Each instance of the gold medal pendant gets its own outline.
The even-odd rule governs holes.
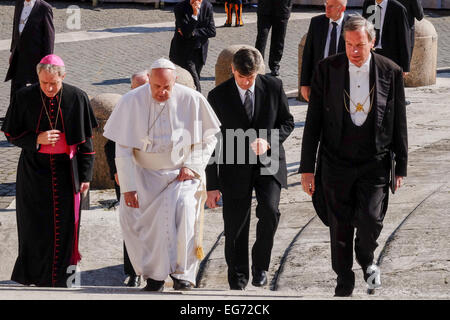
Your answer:
[[[364,108],[362,104],[360,103],[359,102],[356,106],[356,112],[364,112]]]

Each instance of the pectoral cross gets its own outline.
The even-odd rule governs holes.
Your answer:
[[[362,111],[363,112],[364,112],[364,108],[362,104],[360,103],[359,102],[356,106],[356,112]]]
[[[147,150],[148,145],[151,145],[152,143],[152,142],[149,138],[148,136],[145,137],[140,140],[143,142],[143,149],[142,149],[145,153]]]

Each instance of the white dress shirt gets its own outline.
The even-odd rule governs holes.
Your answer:
[[[338,51],[339,44],[341,32],[343,25],[344,14],[342,14],[341,18],[335,21],[331,19],[329,19],[329,28],[328,30],[326,43],[324,51],[324,58],[328,57],[329,47],[330,46],[331,34],[333,28],[333,24],[331,23],[336,22],[337,24],[336,31],[337,36],[336,43],[336,54]]]
[[[377,6],[379,5],[381,7],[381,12],[382,13],[378,14],[378,8],[376,7],[376,9],[375,14],[376,12],[375,28],[379,28],[380,32],[380,39],[377,46],[374,48],[378,48],[381,49],[382,47],[382,40],[381,42],[382,36],[383,28],[386,11],[388,0],[384,0],[379,4],[375,1],[375,6]],[[380,23],[378,26],[378,22],[377,19],[380,19]]]
[[[371,97],[369,96],[370,90],[370,72],[371,54],[365,63],[359,68],[353,64],[349,61],[349,80],[350,97],[351,99],[347,105],[348,109],[349,108],[352,121],[356,126],[361,126],[366,120],[370,109],[371,101]],[[364,111],[360,111],[356,112],[356,105],[359,103],[363,104]]]
[[[248,89],[251,93],[250,98],[251,96],[252,106],[252,116],[254,115],[254,111],[255,95],[255,81],[249,89]],[[247,90],[245,90],[239,87],[238,83],[236,81],[236,86],[237,86],[242,103],[244,106],[245,99],[245,95]]]
[[[24,1],[24,5],[21,15],[19,23],[19,33],[21,34],[27,22],[33,8],[35,4],[36,0],[31,0],[29,1]]]

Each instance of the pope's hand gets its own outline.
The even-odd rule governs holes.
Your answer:
[[[315,190],[315,186],[314,175],[313,173],[302,173],[301,176],[301,183],[304,193],[305,191],[308,195],[312,196]]]
[[[44,145],[55,144],[59,139],[59,134],[62,133],[58,130],[49,130],[39,134],[37,138],[37,143],[40,144]]]
[[[125,205],[134,208],[139,208],[138,196],[136,191],[129,191],[131,192],[126,192],[124,193],[124,197]]]
[[[257,138],[256,140],[251,143],[251,147],[254,153],[258,156],[264,154],[270,147],[269,143],[265,140],[261,138]]]
[[[191,180],[196,178],[196,177],[193,171],[188,168],[184,167],[182,167],[178,176],[177,175],[177,180],[180,181]]]
[[[221,194],[219,190],[213,190],[207,192],[207,196],[206,205],[210,208],[214,208],[218,207],[216,203],[220,200]]]

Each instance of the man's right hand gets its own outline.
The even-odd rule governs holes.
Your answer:
[[[221,194],[219,190],[213,190],[207,192],[207,196],[206,205],[210,208],[217,208],[217,202],[220,200]]]
[[[59,140],[59,134],[62,133],[58,130],[47,130],[49,131],[42,132],[38,135],[37,140],[37,144],[45,145],[54,144]]]
[[[200,10],[200,5],[201,7],[202,0],[190,0],[190,3],[193,10],[193,15],[196,16],[198,15],[198,11]]]
[[[301,94],[304,99],[308,102],[309,102],[310,95],[311,91],[311,87],[309,86],[301,86]]]
[[[126,192],[124,193],[124,197],[125,205],[129,207],[135,208],[139,208],[138,196],[136,191],[129,191],[131,192]]]
[[[310,196],[312,196],[315,190],[314,174],[312,173],[302,173],[301,176],[301,184],[304,192],[305,192]]]

